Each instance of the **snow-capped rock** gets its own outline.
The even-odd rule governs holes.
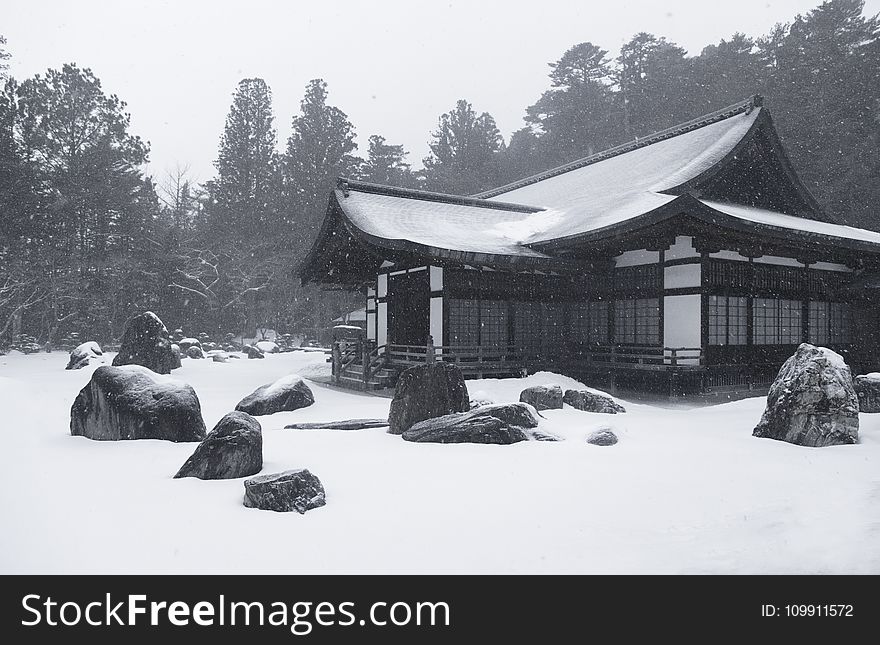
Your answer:
[[[69,361],[65,369],[68,370],[76,370],[87,366],[93,362],[98,362],[102,361],[103,351],[97,342],[92,341],[81,344],[71,351]]]
[[[256,416],[272,414],[283,411],[292,411],[312,405],[314,401],[313,393],[300,376],[296,375],[290,375],[281,378],[270,384],[263,385],[238,403],[235,409]]]
[[[172,352],[169,334],[165,326],[155,313],[148,311],[130,319],[126,324],[122,339],[121,347],[112,364],[116,366],[133,364],[143,366],[159,374],[169,374],[175,361]]]
[[[552,385],[548,386],[534,386],[524,389],[520,394],[519,401],[530,404],[538,410],[562,409],[563,405],[563,392],[561,387],[557,385]]]
[[[243,412],[235,411],[225,415],[199,445],[176,474],[174,478],[193,477],[201,479],[228,479],[256,475],[262,468],[262,439],[261,426],[255,418]]]
[[[438,362],[411,367],[402,372],[397,382],[389,414],[389,432],[393,434],[401,434],[418,422],[433,418],[460,412],[465,412],[470,409],[468,392],[460,369],[451,363]]]
[[[538,418],[534,407],[524,403],[513,403],[482,406],[466,412],[446,415],[418,422],[402,434],[403,439],[414,442],[449,443],[510,444],[528,440],[530,436],[529,429],[538,427]]]
[[[613,401],[610,397],[587,390],[575,390],[571,389],[565,391],[563,398],[563,402],[581,411],[610,414],[625,413],[625,408]]]
[[[70,434],[99,440],[160,439],[178,442],[203,440],[206,431],[198,398],[192,387],[182,381],[158,374],[140,365],[127,365],[119,367],[101,366],[94,372],[90,381],[79,393],[71,407]]]
[[[783,365],[769,391],[766,408],[758,425],[753,432],[754,436],[776,439],[804,446],[816,447],[858,443],[859,407],[850,370],[840,355],[826,348],[803,343]]]
[[[869,413],[875,413],[880,412],[880,373],[871,373],[857,376],[854,381],[854,389],[858,398],[860,412]]]
[[[295,511],[302,514],[309,510],[326,505],[326,498],[324,488],[320,480],[306,469],[299,469],[264,475],[260,475],[244,481],[244,506],[254,508],[279,512]]]

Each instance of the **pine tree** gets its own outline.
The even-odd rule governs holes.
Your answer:
[[[416,184],[410,168],[410,164],[404,162],[407,154],[402,145],[395,145],[387,144],[384,137],[377,135],[370,135],[369,140],[368,158],[361,165],[359,171],[360,178],[369,182],[402,187],[412,187]]]
[[[467,100],[458,100],[454,109],[440,116],[438,128],[432,135],[430,146],[431,154],[424,159],[426,184],[430,190],[459,194],[471,194],[496,186],[500,178],[497,155],[503,148],[503,140],[492,116],[485,112],[478,115]]]
[[[284,182],[290,231],[295,234],[293,242],[300,253],[307,251],[323,219],[327,196],[335,184],[337,177],[348,174],[357,167],[357,159],[351,154],[356,150],[355,131],[346,114],[336,107],[327,104],[327,83],[320,79],[314,79],[307,85],[305,95],[301,102],[301,113],[292,119],[292,132],[288,140],[284,160]]]
[[[273,122],[271,91],[263,79],[251,78],[240,81],[235,91],[222,136],[215,166],[218,175],[210,185],[210,200],[206,216],[213,235],[235,235],[253,237],[259,230],[264,233],[276,224],[278,175],[277,170],[277,137]]]

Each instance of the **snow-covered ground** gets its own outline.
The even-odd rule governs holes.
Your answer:
[[[356,431],[284,430],[285,423],[386,416],[390,400],[309,383],[317,401],[311,408],[259,418],[264,432],[264,474],[304,466],[320,477],[327,491],[327,506],[303,514],[256,511],[242,506],[243,480],[213,481],[171,478],[196,446],[152,440],[99,442],[69,435],[69,408],[95,367],[65,372],[66,353],[0,356],[0,414],[4,457],[0,478],[0,573],[727,573],[880,573],[880,415],[861,415],[861,444],[813,449],[750,436],[763,410],[763,397],[696,409],[669,409],[622,401],[629,412],[614,416],[565,410],[548,411],[542,429],[566,438],[560,442],[525,442],[508,446],[412,444],[378,429]],[[323,353],[297,352],[221,363],[186,359],[173,376],[196,388],[209,429],[246,394],[287,374],[315,375],[327,371]],[[525,379],[468,381],[472,398],[512,402],[524,386],[543,383],[574,384],[563,377],[542,373]],[[588,445],[584,437],[600,426],[611,426],[621,439],[613,448]]]

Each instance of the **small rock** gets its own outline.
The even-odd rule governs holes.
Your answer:
[[[584,390],[566,390],[563,398],[563,402],[579,410],[589,412],[610,414],[625,413],[625,408],[615,402],[609,397],[605,395]]]
[[[563,392],[560,386],[556,385],[550,386],[534,386],[524,389],[521,393],[519,398],[520,402],[528,403],[533,406],[539,411],[553,409],[562,409],[563,405]]]
[[[190,347],[186,350],[186,354],[189,358],[196,359],[204,359],[205,355],[201,347],[196,345]]]
[[[859,406],[859,411],[865,413],[876,413],[880,412],[880,373],[872,373],[870,374],[857,376],[854,381],[854,389],[858,398]]]
[[[76,370],[87,366],[93,362],[100,361],[104,353],[97,342],[92,341],[83,343],[71,351],[68,363],[65,370]]]
[[[608,446],[615,445],[618,441],[616,434],[609,428],[600,428],[589,435],[587,439],[587,443],[599,446]]]
[[[383,427],[387,427],[388,423],[387,419],[353,419],[333,422],[325,422],[297,423],[286,425],[284,429],[319,429],[342,430],[356,430]]]
[[[253,344],[257,349],[264,353],[280,353],[280,348],[275,342],[263,340]]]
[[[246,413],[235,411],[225,415],[199,445],[176,474],[174,478],[195,477],[202,479],[227,479],[243,477],[257,474],[263,468],[261,427],[258,421]]]
[[[320,480],[306,469],[300,469],[258,476],[244,481],[245,494],[243,503],[246,507],[279,512],[296,511],[302,515],[309,510],[326,505],[325,491]]]
[[[176,344],[172,343],[171,347],[172,353],[172,363],[171,368],[172,370],[180,368],[182,366],[181,359],[181,352],[180,347]]]
[[[312,405],[314,401],[314,395],[299,375],[290,375],[279,379],[273,383],[262,386],[240,401],[235,409],[256,416],[272,414],[283,411],[292,411]]]
[[[249,359],[262,359],[265,357],[263,352],[258,349],[252,345],[245,345],[242,349]]]

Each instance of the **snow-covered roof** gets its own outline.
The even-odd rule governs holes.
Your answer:
[[[756,236],[814,244],[818,241],[855,250],[880,251],[880,233],[829,222],[795,174],[781,146],[761,97],[755,97],[703,117],[472,197],[454,196],[339,179],[322,232],[312,249],[302,274],[306,280],[323,275],[331,282],[341,282],[328,258],[337,252],[349,260],[347,277],[356,276],[361,265],[349,258],[352,247],[338,243],[349,235],[356,243],[373,249],[357,261],[367,264],[387,253],[416,253],[420,258],[437,257],[475,264],[527,262],[535,266],[567,264],[555,250],[597,240],[607,240],[680,215],[695,217],[719,229],[730,228]],[[765,194],[757,203],[789,212],[781,212],[723,201],[737,201],[743,193],[730,189],[744,171],[757,192],[778,190],[780,195]]]
[[[880,244],[880,232],[872,231],[838,224],[828,223],[749,206],[706,200],[699,200],[704,204],[717,211],[744,221],[751,222],[760,226],[806,232],[833,238]]]
[[[426,248],[470,253],[541,258],[549,258],[545,253],[518,244],[516,226],[528,226],[529,218],[540,210],[526,206],[491,203],[481,200],[447,196],[448,200],[440,201],[435,194],[417,191],[372,192],[372,186],[349,181],[345,191],[337,190],[337,199],[350,223],[364,234],[384,240],[409,242]]]
[[[694,179],[720,162],[736,147],[754,124],[763,109],[759,107],[747,112],[742,112],[710,124],[611,156],[596,155],[571,165],[573,169],[544,177],[540,175],[511,185],[511,189],[502,188],[491,192],[489,198],[553,209],[564,215],[556,224],[541,231],[535,231],[527,242],[553,240],[606,227],[632,218],[660,207],[673,200],[676,194],[665,194]]]

